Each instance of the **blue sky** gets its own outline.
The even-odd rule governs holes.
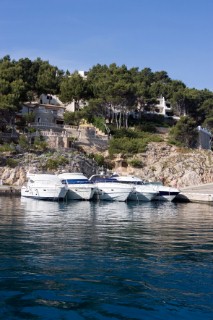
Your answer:
[[[128,68],[135,67],[141,69],[148,67],[155,71],[166,71],[171,78],[181,80],[190,88],[202,89],[206,88],[213,91],[213,0],[208,0],[0,0],[0,57],[8,54],[14,59],[28,57],[33,60],[39,57],[64,70],[68,70],[72,72],[76,70],[88,70],[98,63],[108,65],[115,62],[118,66],[125,64]]]

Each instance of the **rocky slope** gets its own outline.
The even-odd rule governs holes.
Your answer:
[[[141,177],[146,180],[155,181],[161,180],[166,185],[181,187],[206,183],[213,182],[213,155],[212,151],[202,150],[183,149],[163,143],[150,143],[145,154],[139,154],[134,158],[141,162],[141,168],[137,169],[130,166],[129,165],[125,167],[120,164],[124,163],[122,158],[117,158],[116,163],[115,172],[136,175]]]
[[[16,167],[12,168],[5,165],[0,165],[0,178],[3,184],[8,185],[22,186],[26,182],[27,178],[27,172],[36,173],[36,172],[41,173],[61,173],[62,171],[73,172],[82,172],[89,177],[97,171],[97,166],[96,162],[92,159],[90,159],[83,154],[77,152],[69,153],[62,153],[56,152],[50,155],[46,154],[37,156],[34,154],[27,154],[22,155],[18,165]],[[49,159],[57,160],[60,156],[67,160],[67,164],[59,165],[54,169],[47,169],[46,165]]]
[[[155,181],[161,180],[166,185],[181,187],[206,183],[213,182],[213,170],[212,166],[213,162],[213,155],[212,151],[200,150],[182,149],[163,143],[150,143],[145,153],[133,157],[133,159],[137,159],[137,163],[140,163],[140,168],[135,168],[128,164],[129,160],[120,156],[114,159],[114,169],[112,169],[120,174],[129,174],[138,176],[146,180]],[[4,161],[1,161],[0,172],[0,178],[4,184],[15,185],[22,185],[26,180],[26,173],[29,171],[37,171],[41,172],[45,168],[45,164],[50,157],[47,155],[36,156],[31,154],[25,154],[20,156],[19,157],[19,163],[15,168],[11,168],[5,165]],[[68,164],[60,166],[56,169],[48,171],[56,173],[63,170],[77,172],[82,172],[88,177],[100,170],[94,160],[87,158],[84,154],[76,153],[77,152],[63,154],[55,152],[51,157],[56,158],[62,155],[69,160]]]

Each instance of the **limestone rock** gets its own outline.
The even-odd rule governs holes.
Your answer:
[[[114,160],[115,168],[112,170],[121,174],[125,174],[135,175],[149,181],[162,181],[166,185],[175,186],[180,188],[192,185],[197,185],[203,183],[208,183],[213,182],[213,154],[211,151],[203,150],[198,150],[182,149],[168,145],[164,142],[160,143],[150,143],[147,148],[147,152],[136,155],[137,160],[141,161],[142,167],[140,168],[135,168],[130,165],[129,159],[123,158],[121,154]],[[50,156],[57,160],[61,156],[68,160],[68,163],[60,166],[57,170],[49,170],[48,173],[58,173],[62,171],[75,172],[82,172],[88,177],[97,172],[99,168],[97,164],[94,160],[89,158],[83,153],[73,151],[68,153],[64,152],[57,152],[37,156],[33,154],[16,155],[20,160],[19,164],[16,168],[11,168],[4,166],[2,161],[0,168],[0,178],[4,184],[22,186],[26,180],[26,175],[28,171],[41,172],[45,169],[45,165]],[[107,157],[108,153],[103,154]],[[135,156],[131,158],[135,160]]]
[[[213,160],[213,153],[208,150],[202,150],[182,149],[174,146],[170,146],[163,142],[164,143],[150,143],[147,148],[146,156],[137,154],[137,159],[143,161],[143,168],[139,169],[131,167],[129,164],[127,168],[122,168],[122,166],[116,168],[116,171],[121,174],[129,174],[138,176],[145,180],[154,181],[163,181],[164,184],[177,187],[183,187],[205,183],[213,182],[213,170],[212,166]],[[122,159],[120,158],[119,164],[122,164]]]

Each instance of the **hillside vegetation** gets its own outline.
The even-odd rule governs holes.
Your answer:
[[[140,69],[136,67],[128,69],[125,65],[119,66],[114,63],[107,65],[96,64],[89,69],[86,78],[82,78],[77,71],[72,73],[60,69],[56,66],[52,66],[48,61],[44,61],[39,58],[33,61],[27,58],[12,60],[9,55],[0,59],[0,132],[7,133],[16,129],[20,132],[19,140],[10,141],[6,144],[0,140],[0,151],[25,152],[30,150],[35,152],[47,152],[49,148],[41,136],[34,140],[33,145],[29,145],[26,135],[29,130],[28,123],[33,120],[28,117],[23,117],[21,121],[17,121],[16,116],[24,102],[37,100],[41,93],[58,95],[64,103],[75,101],[76,109],[75,113],[65,112],[64,117],[65,124],[79,125],[82,119],[94,125],[109,135],[109,162],[121,154],[124,158],[129,156],[132,166],[141,166],[137,159],[131,159],[132,156],[146,152],[150,143],[160,143],[165,139],[157,134],[157,127],[163,127],[168,128],[169,135],[167,142],[178,147],[195,148],[197,139],[196,127],[200,125],[212,130],[213,126],[213,92],[209,90],[198,90],[194,88],[188,88],[181,80],[171,79],[165,70],[154,72],[149,68]],[[156,100],[160,96],[164,96],[172,105],[172,114],[166,118],[154,115]],[[173,120],[172,115],[180,117],[179,121]],[[82,110],[80,102],[85,102],[85,106]],[[15,166],[15,162],[11,159],[10,166]]]

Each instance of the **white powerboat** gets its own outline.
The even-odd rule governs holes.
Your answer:
[[[114,179],[105,177],[106,176],[100,175],[92,175],[89,180],[93,182],[97,188],[96,194],[96,198],[100,200],[109,201],[118,201],[125,202],[133,190],[133,187],[129,185],[120,183]]]
[[[144,184],[148,186],[153,186],[157,191],[158,189],[159,195],[158,193],[154,199],[154,200],[163,201],[170,201],[170,202],[174,200],[175,198],[180,192],[181,191],[176,188],[170,187],[169,186],[165,186],[160,182],[144,182]]]
[[[82,173],[72,173],[66,172],[68,173],[62,173],[58,175],[59,179],[64,183],[68,184],[68,188],[67,199],[72,200],[90,200],[93,198],[96,188],[94,184]]]
[[[115,179],[119,182],[123,184],[131,185],[133,188],[133,190],[130,194],[128,198],[128,200],[133,201],[150,201],[154,199],[159,193],[156,189],[151,186],[145,185],[141,179],[134,176],[126,175],[128,176],[120,176],[116,174],[111,177]]]
[[[135,193],[131,194],[129,200],[139,200],[140,196],[141,193],[142,195],[141,201],[143,201],[143,194],[148,191],[148,194],[152,189],[155,194],[154,193],[152,197],[150,193],[150,195],[147,199],[150,197],[150,200],[167,201],[173,201],[174,199],[180,192],[177,188],[173,188],[168,186],[164,186],[162,183],[158,182],[146,182],[139,178],[134,176],[120,176],[117,174],[113,174],[112,177],[123,183],[133,183],[135,187]]]
[[[26,185],[24,185],[21,189],[21,196],[23,197],[39,199],[44,200],[55,200],[64,199],[66,195],[68,190],[66,185],[64,185],[56,175],[50,174],[28,174],[27,176],[28,180]]]

